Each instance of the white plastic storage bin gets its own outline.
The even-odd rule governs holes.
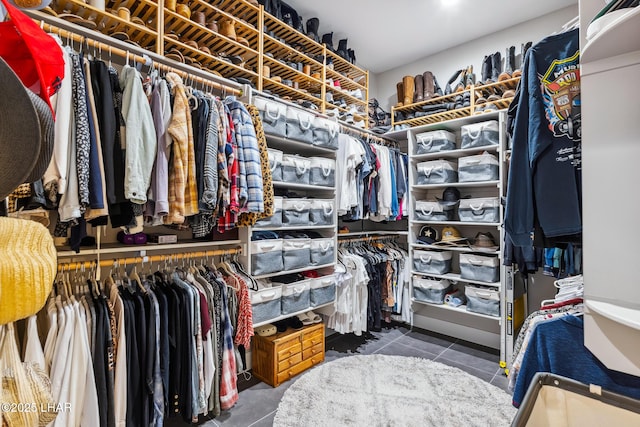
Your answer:
[[[454,216],[455,212],[454,209],[445,210],[443,205],[437,202],[420,200],[415,200],[415,220],[420,221],[449,221],[454,220]]]
[[[265,240],[251,241],[251,269],[252,275],[259,275],[272,273],[282,271],[284,266],[283,261],[283,239],[269,239]]]
[[[311,199],[310,213],[309,217],[310,225],[319,226],[325,226],[334,224],[334,219],[335,201],[332,199]]]
[[[310,279],[300,281],[282,285],[281,314],[285,315],[302,311],[310,307]]]
[[[458,158],[458,182],[477,182],[498,180],[499,176],[499,162],[496,156],[486,152],[479,155]]]
[[[260,117],[263,125],[263,129],[266,134],[278,136],[282,137],[286,137],[287,132],[286,127],[286,114],[287,106],[284,104],[273,100],[258,96],[254,97],[254,105],[258,108]]]
[[[464,149],[499,144],[499,126],[498,121],[494,120],[461,126],[461,148]]]
[[[458,214],[460,221],[473,222],[484,222],[495,223],[499,222],[499,198],[495,197],[491,197],[488,198],[461,199],[458,210]]]
[[[287,106],[286,113],[286,126],[287,138],[306,143],[312,144],[313,140],[313,126],[315,115],[305,110],[295,107]]]
[[[436,274],[445,274],[451,272],[452,253],[445,251],[414,250],[413,265],[414,271],[421,273]]]
[[[283,207],[283,198],[279,196],[274,196],[273,216],[268,217],[257,220],[255,224],[255,228],[277,228],[283,226],[283,217],[282,213]]]
[[[284,270],[291,270],[308,267],[311,261],[311,239],[307,238],[298,238],[294,239],[283,239],[283,247],[282,254]]]
[[[284,182],[298,184],[309,184],[310,170],[310,159],[301,156],[290,154],[284,154],[282,164],[282,181]]]
[[[500,292],[496,289],[485,288],[468,285],[465,288],[465,295],[467,299],[467,303],[466,307],[467,311],[498,317],[500,316]]]
[[[413,276],[413,296],[416,301],[438,304],[444,304],[445,295],[452,290],[452,286],[449,280],[417,276]]]
[[[329,275],[311,279],[310,288],[310,301],[311,307],[316,307],[335,301],[336,293],[336,276],[332,274],[333,275]]]
[[[282,168],[283,152],[279,150],[268,148],[268,154],[269,164],[271,171],[273,181],[283,181],[282,172]]]
[[[449,131],[443,130],[435,130],[437,131],[424,132],[416,134],[415,139],[414,154],[418,155],[442,151],[454,150],[456,148],[455,141],[455,135]]]
[[[283,226],[290,226],[309,225],[309,216],[311,204],[310,200],[294,198],[290,199],[285,198],[282,202],[282,222]]]
[[[282,289],[279,285],[273,287],[261,289],[257,291],[249,290],[252,307],[252,315],[253,323],[255,324],[271,320],[280,316],[281,312],[281,303]]]
[[[309,183],[313,185],[331,187],[335,187],[335,182],[336,162],[332,159],[321,157],[310,157],[310,174]]]
[[[339,124],[335,121],[322,117],[318,116],[314,118],[313,129],[313,144],[317,146],[333,149],[338,149],[338,136],[340,129]]]
[[[461,277],[463,279],[480,281],[492,283],[499,281],[499,259],[496,257],[479,255],[466,253],[461,253],[459,261]]]
[[[311,239],[311,265],[322,265],[329,264],[334,262],[335,254],[335,240],[332,238],[320,238],[316,239]]]
[[[436,160],[434,161],[430,161],[418,163],[416,171],[417,173],[417,184],[420,185],[433,184],[452,183],[457,181],[457,164],[453,162],[445,160]]]

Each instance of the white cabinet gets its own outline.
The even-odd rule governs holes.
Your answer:
[[[640,85],[635,83],[640,73],[640,6],[634,9],[602,29],[587,41],[586,33],[589,23],[605,4],[601,1],[580,0],[582,126],[584,282],[585,304],[585,344],[608,368],[640,376],[640,354],[637,350],[640,339],[640,290],[636,265],[640,256],[640,228],[637,224],[640,201],[634,190],[640,179],[638,163],[640,156]]]

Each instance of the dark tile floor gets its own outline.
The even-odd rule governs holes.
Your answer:
[[[406,325],[394,324],[380,332],[367,333],[357,338],[354,334],[334,334],[327,337],[325,362],[357,354],[379,354],[421,357],[459,368],[477,377],[501,388],[507,390],[508,379],[499,365],[499,355],[498,351],[449,337],[417,329],[410,330]],[[239,378],[238,386],[241,391],[238,403],[230,411],[225,411],[217,418],[203,422],[201,426],[212,427],[264,427],[271,426],[280,400],[287,388],[294,382],[295,378],[275,388],[257,380]],[[184,424],[170,422],[166,425],[176,426]]]

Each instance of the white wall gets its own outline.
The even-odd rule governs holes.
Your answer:
[[[536,43],[548,35],[560,30],[565,23],[578,15],[578,6],[574,5],[509,28],[430,56],[419,59],[415,61],[376,75],[370,80],[376,84],[370,87],[370,97],[375,97],[386,111],[391,111],[391,106],[397,102],[396,91],[396,84],[406,75],[414,76],[428,70],[433,72],[443,90],[447,82],[456,70],[472,65],[479,81],[481,73],[481,66],[484,56],[499,51],[504,59],[505,49],[511,45],[516,45],[517,64],[519,64],[519,56],[521,49],[521,44],[530,41]],[[491,25],[491,23],[478,23],[478,25]],[[500,19],[498,10],[495,19]]]

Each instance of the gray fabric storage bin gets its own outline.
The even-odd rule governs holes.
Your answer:
[[[416,170],[417,184],[419,185],[448,183],[457,182],[458,177],[457,172],[457,164],[453,162],[445,160],[436,160],[434,161],[422,162],[417,164]]]
[[[465,288],[465,295],[467,299],[467,303],[466,307],[467,311],[498,317],[500,316],[500,295],[498,290],[467,285]]]
[[[451,272],[452,252],[447,252],[420,250],[414,250],[413,257],[413,265],[414,271],[421,273],[436,274],[445,274]]]
[[[333,149],[338,149],[338,136],[340,129],[339,125],[336,121],[318,116],[314,118],[313,129],[313,145]]]
[[[499,259],[496,257],[479,255],[466,253],[461,253],[459,260],[461,278],[464,279],[480,281],[492,283],[499,281]]]
[[[496,156],[485,152],[485,153],[479,155],[464,157],[458,159],[458,182],[477,182],[498,180],[499,176],[499,162]]]
[[[310,256],[312,265],[322,265],[329,264],[334,262],[335,254],[335,240],[332,238],[322,238],[320,239],[311,239],[311,252]]]
[[[291,270],[308,267],[311,262],[311,239],[305,238],[299,239],[283,239],[283,246],[282,255],[284,270]]]
[[[335,179],[336,165],[335,160],[322,157],[310,157],[310,174],[309,183],[312,185],[331,187],[335,187]]]
[[[308,199],[288,199],[284,198],[282,202],[282,222],[283,226],[288,226],[309,225],[309,215],[311,203]]]
[[[272,273],[282,271],[284,267],[283,258],[283,239],[270,239],[268,240],[259,240],[251,242],[251,271],[252,275],[259,275]]]
[[[290,154],[284,154],[282,164],[282,181],[284,182],[296,184],[309,184],[310,172],[310,159],[301,156]]]
[[[269,217],[257,220],[254,227],[257,228],[277,228],[283,226],[283,217],[282,213],[283,205],[283,198],[278,196],[274,197],[274,206],[273,215]]]
[[[455,143],[455,135],[451,132],[444,130],[435,130],[437,131],[424,132],[416,134],[415,139],[414,154],[418,155],[436,152],[453,150],[456,148]]]
[[[310,225],[321,226],[330,225],[334,224],[334,217],[335,203],[333,199],[313,199],[309,202],[311,202],[309,218],[310,222]]]
[[[458,209],[458,214],[460,221],[473,222],[483,222],[496,223],[500,221],[499,200],[497,197],[491,197],[488,198],[461,199]]]
[[[268,148],[268,153],[269,165],[271,170],[272,176],[272,181],[283,181],[282,172],[282,168],[283,152],[279,150]]]
[[[287,106],[283,103],[262,97],[256,96],[254,99],[254,105],[258,108],[263,127],[264,132],[269,135],[273,135],[282,137],[286,137],[287,132],[286,127],[286,118]]]
[[[310,303],[311,307],[315,307],[335,301],[336,295],[336,278],[334,274],[311,279],[310,288]]]
[[[461,149],[471,148],[492,145],[497,145],[499,142],[499,126],[497,120],[488,121],[461,126]]]
[[[302,311],[310,307],[310,279],[286,284],[282,283],[281,314],[285,315]]]
[[[414,219],[418,221],[449,221],[454,220],[454,216],[455,212],[454,209],[445,210],[442,204],[438,202],[418,200],[416,200],[415,203]]]
[[[287,106],[286,113],[286,132],[287,138],[301,142],[312,144],[313,142],[313,130],[314,114],[299,108]]]
[[[436,304],[444,304],[445,295],[452,289],[451,283],[446,279],[426,278],[428,277],[413,276],[412,289],[413,287],[413,298],[418,301]]]
[[[279,317],[281,313],[281,301],[282,289],[279,285],[274,287],[261,289],[257,291],[249,290],[252,307],[252,319],[254,324],[264,322]]]

